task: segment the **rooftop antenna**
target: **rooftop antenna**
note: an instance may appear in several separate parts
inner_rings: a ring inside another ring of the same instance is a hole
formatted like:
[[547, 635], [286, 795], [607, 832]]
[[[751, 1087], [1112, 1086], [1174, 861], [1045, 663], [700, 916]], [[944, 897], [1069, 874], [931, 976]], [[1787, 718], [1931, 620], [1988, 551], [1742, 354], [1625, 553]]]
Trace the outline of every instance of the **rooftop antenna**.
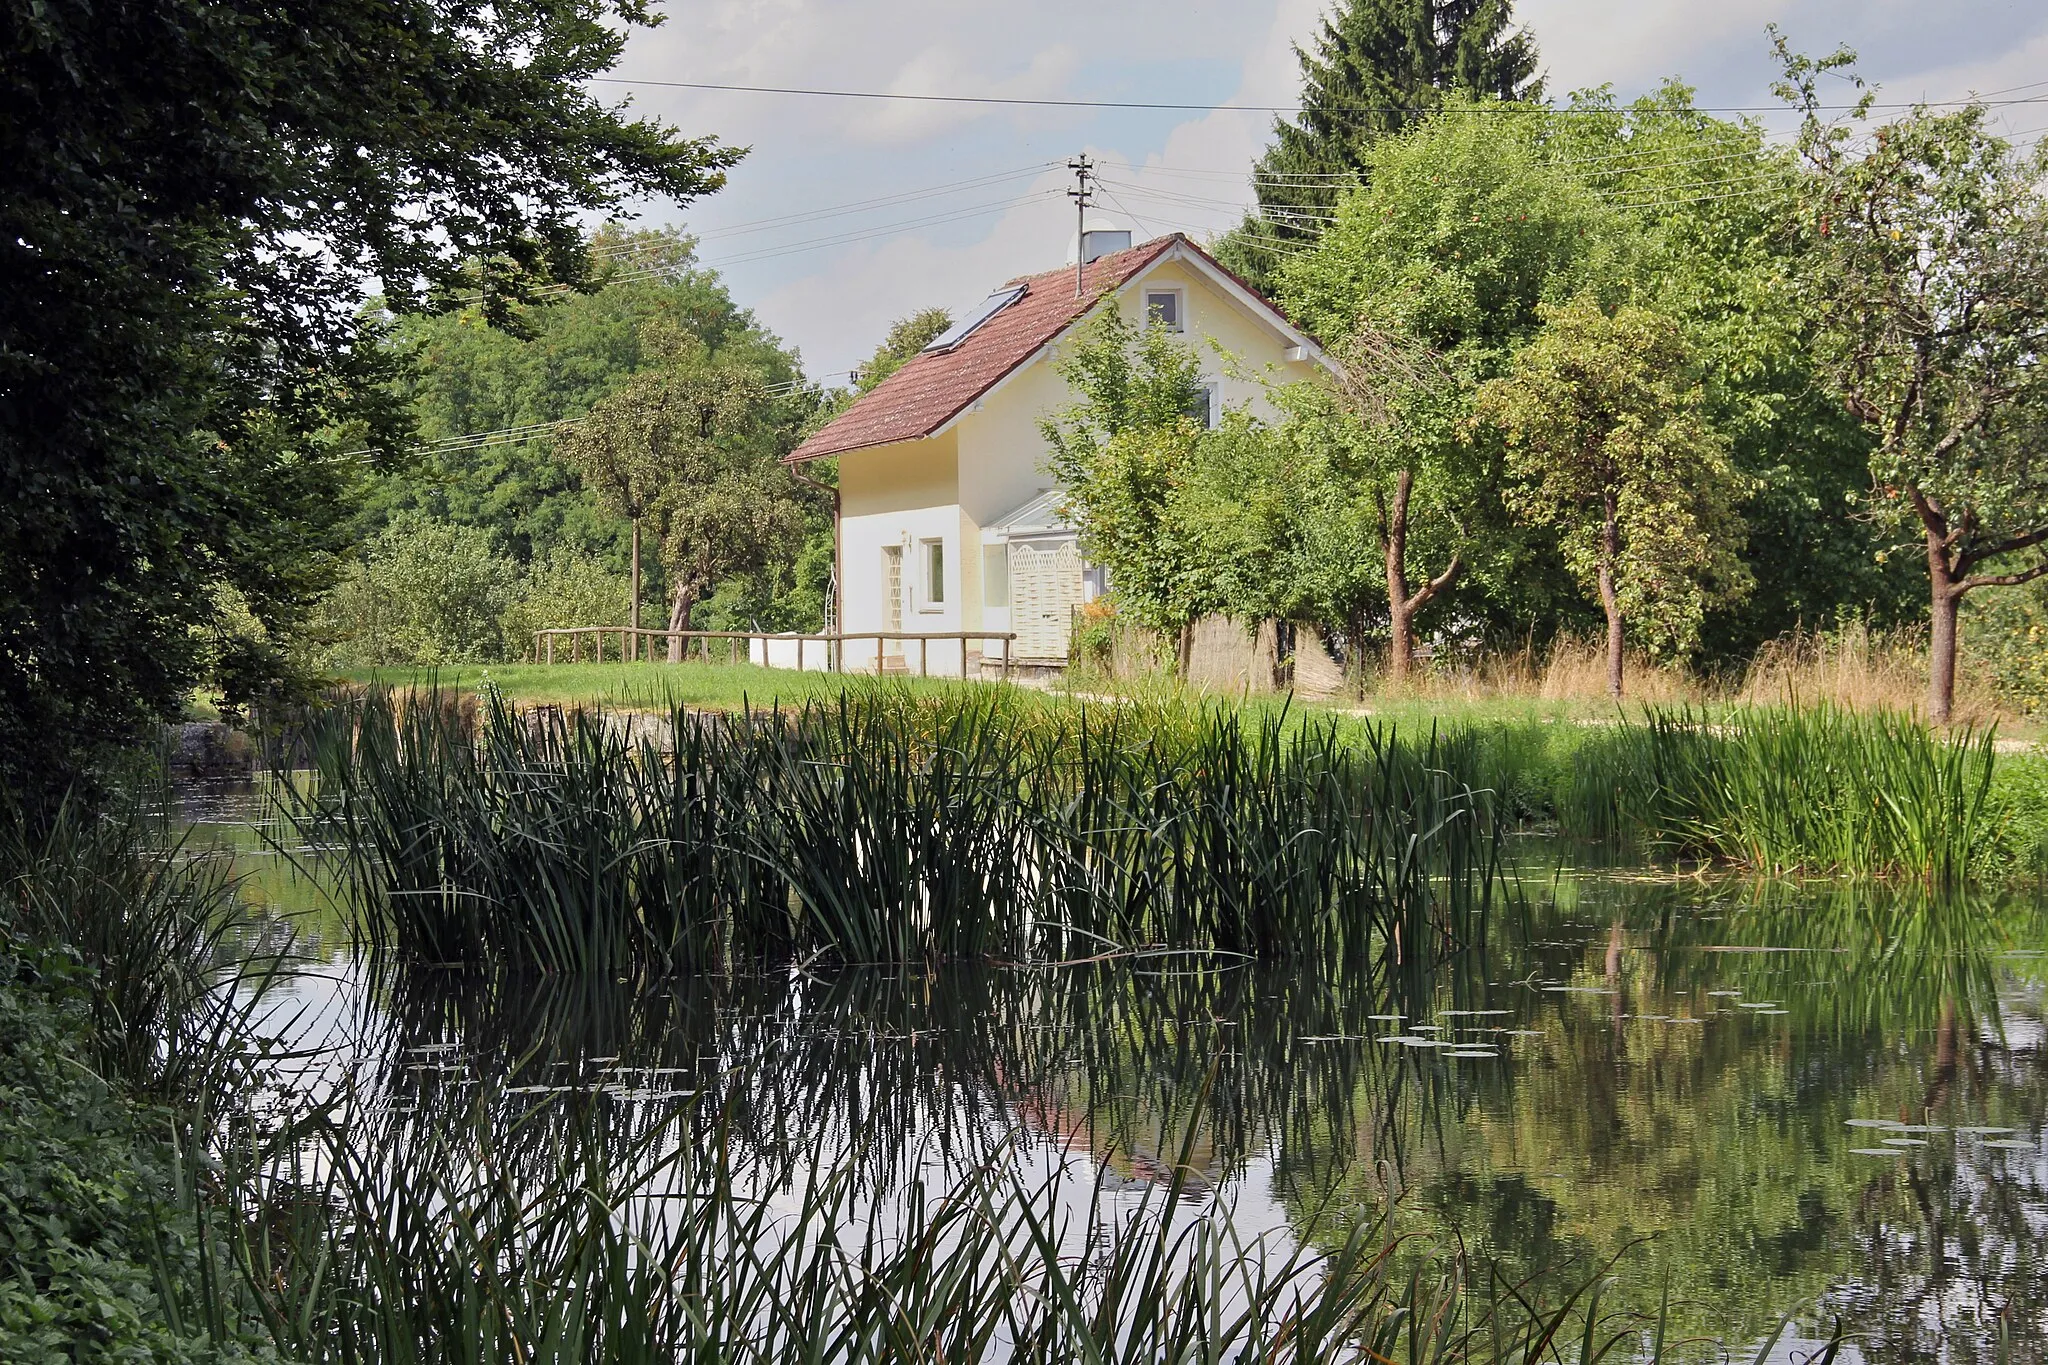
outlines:
[[1091, 206], [1091, 180], [1094, 164], [1085, 151], [1067, 164], [1075, 172], [1077, 187], [1067, 192], [1076, 204], [1075, 273], [1075, 296], [1078, 300], [1084, 296], [1083, 274], [1085, 261], [1085, 221], [1087, 209]]

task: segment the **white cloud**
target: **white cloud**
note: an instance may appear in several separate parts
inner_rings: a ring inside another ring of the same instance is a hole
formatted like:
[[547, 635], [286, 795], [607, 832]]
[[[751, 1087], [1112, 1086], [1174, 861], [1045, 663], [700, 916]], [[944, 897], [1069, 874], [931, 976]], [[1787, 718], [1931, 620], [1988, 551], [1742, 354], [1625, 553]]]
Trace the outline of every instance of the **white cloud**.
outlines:
[[[1072, 209], [1063, 192], [1073, 181], [1063, 169], [1038, 176], [1025, 191], [1036, 197], [1001, 216], [977, 239], [947, 245], [920, 234], [897, 237], [849, 250], [776, 287], [757, 302], [761, 317], [800, 342], [813, 374], [847, 368], [867, 353], [892, 319], [935, 302], [959, 310], [1008, 277], [1056, 266], [1072, 234]], [[1085, 149], [1100, 162], [1106, 189], [1097, 206], [1106, 216], [1130, 222], [1140, 237], [1178, 230], [1207, 236], [1233, 225], [1251, 200], [1247, 171], [1269, 137], [1270, 115], [1220, 110], [1183, 121], [1134, 158], [1113, 147], [1090, 145]], [[1295, 98], [1297, 71], [1292, 45], [1311, 32], [1321, 11], [1319, 0], [1280, 0], [1240, 67], [1236, 86], [1223, 102], [1235, 105], [1281, 105]], [[905, 89], [959, 89], [934, 72], [922, 84], [904, 81]]]
[[[1220, 111], [1197, 115], [919, 102], [872, 102], [640, 87], [635, 102], [692, 133], [711, 131], [754, 150], [725, 191], [681, 214], [670, 207], [648, 215], [706, 232], [705, 259], [725, 262], [735, 295], [802, 351], [813, 374], [846, 368], [866, 354], [891, 320], [931, 303], [965, 306], [1002, 279], [1059, 264], [1073, 227], [1062, 163], [1083, 146], [1100, 160], [1108, 190], [1100, 207], [1145, 232], [1215, 233], [1233, 224], [1249, 201], [1248, 169], [1270, 137], [1270, 115]], [[1251, 5], [1043, 0], [1036, 6], [963, 5], [951, 0], [708, 0], [674, 11], [668, 26], [632, 37], [620, 74], [641, 80], [1024, 97], [1285, 105], [1298, 94], [1294, 44], [1312, 41], [1323, 0], [1265, 0]], [[1951, 0], [1936, 13], [1919, 0], [1720, 0], [1708, 6], [1653, 0], [1520, 0], [1517, 17], [1534, 32], [1554, 94], [1607, 82], [1628, 97], [1677, 74], [1696, 86], [1707, 106], [1771, 104], [1767, 23], [1781, 23], [1797, 47], [1822, 52], [1845, 40], [1863, 51], [1862, 70], [1898, 98], [1944, 98], [2021, 84], [2048, 71], [2048, 15], [1995, 0]], [[803, 215], [918, 188], [956, 187], [859, 212], [762, 227], [758, 219]], [[2000, 111], [2011, 132], [2048, 124], [2047, 101]], [[1041, 169], [996, 183], [962, 183], [1037, 165]], [[826, 237], [845, 239], [824, 248], [788, 249]]]

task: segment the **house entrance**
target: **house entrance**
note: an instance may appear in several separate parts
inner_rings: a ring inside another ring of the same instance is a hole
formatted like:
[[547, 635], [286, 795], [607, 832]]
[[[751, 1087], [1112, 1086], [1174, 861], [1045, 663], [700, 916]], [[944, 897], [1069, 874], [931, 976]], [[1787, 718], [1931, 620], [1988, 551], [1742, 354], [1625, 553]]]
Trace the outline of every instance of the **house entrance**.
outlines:
[[1038, 546], [1027, 542], [1011, 541], [1009, 563], [1013, 629], [1016, 633], [1015, 652], [1019, 659], [1063, 660], [1068, 656], [1073, 614], [1082, 601], [1082, 563], [1076, 540], [1067, 539]]
[[[903, 547], [899, 545], [883, 547], [882, 580], [884, 611], [883, 630], [891, 632], [901, 632], [903, 627]], [[883, 658], [903, 658], [903, 641], [882, 641], [881, 654]]]

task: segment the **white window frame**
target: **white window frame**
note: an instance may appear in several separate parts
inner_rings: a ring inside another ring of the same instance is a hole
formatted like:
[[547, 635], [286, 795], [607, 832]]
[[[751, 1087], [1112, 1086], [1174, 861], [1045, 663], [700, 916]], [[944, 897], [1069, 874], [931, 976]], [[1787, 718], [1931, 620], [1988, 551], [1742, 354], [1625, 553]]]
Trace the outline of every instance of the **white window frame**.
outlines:
[[1142, 304], [1144, 312], [1144, 325], [1151, 326], [1154, 321], [1151, 301], [1154, 295], [1171, 295], [1175, 301], [1175, 322], [1166, 328], [1173, 333], [1186, 333], [1188, 324], [1187, 311], [1187, 292], [1183, 286], [1148, 286], [1142, 289]]
[[1199, 381], [1199, 387], [1206, 397], [1205, 412], [1202, 423], [1205, 430], [1214, 430], [1220, 425], [1221, 407], [1221, 393], [1219, 381], [1206, 379]]
[[944, 537], [926, 537], [918, 541], [919, 560], [918, 571], [923, 591], [919, 594], [918, 611], [928, 613], [943, 612], [946, 607], [945, 584], [946, 554]]

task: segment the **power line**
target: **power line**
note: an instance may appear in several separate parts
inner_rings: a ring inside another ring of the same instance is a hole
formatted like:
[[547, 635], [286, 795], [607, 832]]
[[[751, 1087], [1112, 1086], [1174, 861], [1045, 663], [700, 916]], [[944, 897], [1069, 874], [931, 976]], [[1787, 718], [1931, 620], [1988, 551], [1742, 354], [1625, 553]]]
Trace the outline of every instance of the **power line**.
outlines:
[[[1060, 194], [1058, 190], [1048, 189], [941, 214], [899, 221], [792, 243], [779, 243], [729, 255], [713, 261], [699, 260], [625, 269], [595, 281], [599, 288], [663, 277], [676, 278], [692, 270], [713, 270], [895, 235], [919, 227], [947, 224], [1005, 211]], [[563, 296], [580, 291], [578, 285], [550, 284], [535, 287], [526, 294], [530, 299]], [[472, 291], [454, 296], [457, 303], [474, 303], [485, 297], [481, 291]], [[667, 248], [668, 243], [656, 241], [644, 244], [643, 251], [650, 254]]]
[[892, 206], [904, 202], [961, 192], [1019, 178], [1053, 168], [1058, 162], [1046, 161], [1009, 171], [835, 206], [733, 224], [699, 234], [699, 240], [710, 240], [750, 230], [769, 230], [824, 218]]
[[[628, 86], [805, 97], [986, 106], [1209, 112], [1300, 113], [1302, 104], [1270, 105], [943, 94], [675, 81], [618, 77], [592, 77], [593, 82]], [[1467, 106], [1454, 112], [1496, 115], [1592, 116], [1611, 117], [1630, 112], [1624, 109], [1561, 109], [1542, 106], [1500, 104]], [[1934, 101], [1873, 102], [1869, 108], [1907, 108], [1981, 104], [1988, 108], [2048, 100], [2048, 95], [1995, 101], [1976, 98]], [[1430, 115], [1451, 112], [1440, 107], [1422, 106], [1331, 104], [1316, 107], [1362, 114]], [[1709, 113], [1785, 112], [1791, 107], [1783, 104], [1740, 106], [1688, 106], [1686, 112]], [[1814, 106], [1825, 111], [1854, 111], [1859, 104]]]
[[[421, 443], [408, 449], [411, 454], [437, 454], [460, 453], [506, 445], [526, 443], [581, 424], [586, 419], [580, 416], [546, 421], [521, 424], [490, 430], [452, 435]], [[765, 397], [786, 397], [802, 391], [823, 389], [823, 380], [855, 377], [856, 371], [831, 371], [819, 376], [783, 381], [763, 387], [762, 392]], [[347, 452], [348, 456], [363, 456], [373, 452], [368, 448]]]

